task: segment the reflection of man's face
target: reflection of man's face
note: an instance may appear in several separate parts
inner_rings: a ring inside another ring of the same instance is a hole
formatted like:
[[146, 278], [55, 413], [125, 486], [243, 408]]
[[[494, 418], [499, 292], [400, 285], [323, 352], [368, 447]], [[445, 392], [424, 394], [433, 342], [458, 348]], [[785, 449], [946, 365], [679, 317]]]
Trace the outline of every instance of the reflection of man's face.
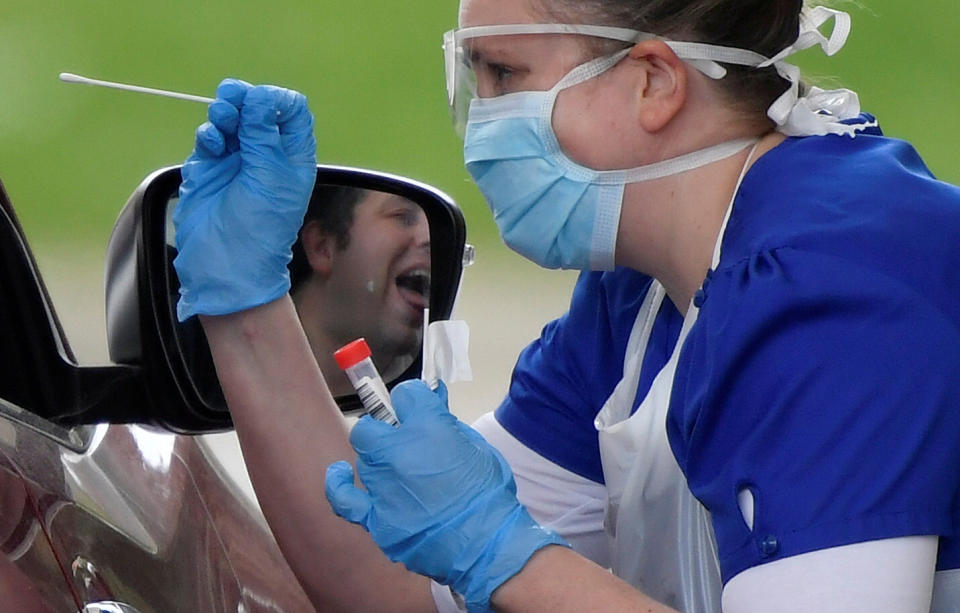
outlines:
[[[300, 310], [300, 315], [308, 332], [322, 327], [324, 336], [337, 345], [332, 350], [359, 337], [365, 337], [372, 350], [374, 361], [386, 379], [395, 377], [410, 364], [420, 348], [424, 308], [427, 304], [430, 274], [429, 228], [425, 215], [418, 205], [402, 197], [385, 193], [371, 192], [355, 205], [347, 248], [340, 249], [331, 236], [325, 243], [325, 257], [317, 259], [316, 254], [307, 254], [314, 272], [310, 282], [319, 298], [318, 308]], [[312, 231], [307, 223], [304, 239], [305, 248], [311, 249], [308, 234]]]

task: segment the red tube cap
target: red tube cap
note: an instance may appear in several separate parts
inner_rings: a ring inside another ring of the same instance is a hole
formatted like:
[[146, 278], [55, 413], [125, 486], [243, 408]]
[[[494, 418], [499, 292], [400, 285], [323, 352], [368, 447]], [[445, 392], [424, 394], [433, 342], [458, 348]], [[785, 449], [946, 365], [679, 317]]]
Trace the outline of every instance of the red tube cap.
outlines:
[[371, 357], [371, 351], [364, 338], [361, 337], [334, 352], [334, 357], [341, 369], [345, 370], [353, 366], [367, 358]]

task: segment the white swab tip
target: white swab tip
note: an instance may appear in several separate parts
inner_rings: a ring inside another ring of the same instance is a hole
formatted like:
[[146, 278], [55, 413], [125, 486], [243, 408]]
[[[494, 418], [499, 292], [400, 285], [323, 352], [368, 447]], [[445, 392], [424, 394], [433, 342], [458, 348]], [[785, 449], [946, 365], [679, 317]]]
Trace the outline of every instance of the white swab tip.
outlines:
[[64, 72], [59, 73], [59, 80], [66, 82], [72, 82], [79, 83], [84, 81], [85, 79], [79, 76], [72, 73]]

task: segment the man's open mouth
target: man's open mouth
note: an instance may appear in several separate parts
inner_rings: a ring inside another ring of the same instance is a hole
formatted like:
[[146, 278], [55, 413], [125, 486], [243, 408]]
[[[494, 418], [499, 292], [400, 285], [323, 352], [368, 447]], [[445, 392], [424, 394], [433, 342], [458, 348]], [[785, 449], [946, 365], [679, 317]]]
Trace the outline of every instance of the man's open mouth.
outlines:
[[[405, 296], [408, 296], [420, 304], [420, 309], [427, 304], [429, 300], [431, 281], [430, 272], [426, 269], [414, 269], [401, 274], [396, 277], [396, 284]], [[411, 293], [418, 297], [410, 296]]]

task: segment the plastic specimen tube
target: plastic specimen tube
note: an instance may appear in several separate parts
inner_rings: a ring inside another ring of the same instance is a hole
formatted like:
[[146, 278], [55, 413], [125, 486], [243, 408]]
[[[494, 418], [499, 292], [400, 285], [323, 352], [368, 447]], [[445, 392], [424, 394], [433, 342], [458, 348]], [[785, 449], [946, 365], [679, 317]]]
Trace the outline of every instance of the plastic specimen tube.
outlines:
[[388, 391], [379, 373], [373, 363], [370, 349], [363, 337], [348, 344], [333, 353], [339, 366], [346, 374], [357, 393], [363, 406], [371, 417], [386, 422], [396, 427], [399, 422], [391, 403]]

